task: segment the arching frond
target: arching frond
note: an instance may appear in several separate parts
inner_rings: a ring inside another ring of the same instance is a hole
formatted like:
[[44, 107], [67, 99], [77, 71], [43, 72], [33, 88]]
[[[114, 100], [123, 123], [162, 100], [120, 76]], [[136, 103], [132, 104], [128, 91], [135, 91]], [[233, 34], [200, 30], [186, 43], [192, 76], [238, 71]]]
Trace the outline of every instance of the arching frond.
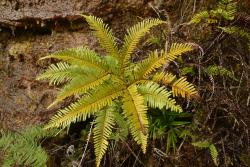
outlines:
[[143, 96], [145, 101], [149, 106], [153, 108], [157, 108], [161, 109], [164, 107], [166, 107], [166, 109], [170, 109], [170, 110], [178, 112], [182, 112], [182, 110], [181, 106], [177, 105], [175, 100], [171, 98], [170, 99], [171, 93], [169, 92], [167, 92], [165, 87], [161, 87], [161, 86], [153, 82], [149, 82], [146, 84], [141, 84], [138, 88], [139, 93]]
[[154, 52], [151, 52], [148, 58], [137, 64], [136, 63], [135, 70], [135, 78], [137, 79], [144, 78], [148, 78], [149, 75], [157, 69], [163, 66], [164, 63], [166, 63], [166, 57], [163, 50], [159, 53], [155, 50]]
[[46, 71], [38, 77], [37, 76], [37, 80], [48, 79], [50, 80], [50, 84], [54, 84], [55, 85], [68, 81], [77, 76], [84, 76], [86, 73], [86, 71], [82, 68], [76, 65], [69, 65], [68, 63], [62, 62], [58, 62], [60, 63], [50, 65]]
[[65, 51], [60, 51], [50, 55], [46, 56], [40, 59], [54, 58], [57, 59], [62, 60], [71, 64], [75, 64], [81, 66], [86, 66], [98, 69], [104, 71], [106, 66], [105, 65], [100, 56], [98, 56], [95, 52], [91, 50], [86, 47], [77, 47], [79, 48], [74, 48], [63, 50]]
[[74, 79], [61, 90], [56, 99], [48, 108], [52, 107], [52, 106], [66, 98], [70, 96], [84, 93], [88, 90], [94, 88], [110, 78], [110, 74], [102, 73], [97, 76], [91, 75], [93, 76], [85, 76], [87, 77], [82, 76], [74, 78]]
[[165, 63], [169, 63], [175, 60], [177, 57], [186, 52], [193, 50], [193, 48], [192, 44], [188, 43], [173, 43], [170, 48], [169, 52], [167, 54], [167, 62]]
[[181, 95], [184, 99], [185, 97], [189, 98], [198, 96], [198, 92], [195, 89], [193, 85], [194, 84], [192, 84], [187, 81], [186, 82], [186, 78], [182, 77], [180, 78], [176, 81], [173, 83], [172, 87], [173, 95], [176, 96]]
[[153, 76], [152, 80], [160, 84], [168, 85], [172, 83], [176, 78], [176, 76], [170, 73], [164, 72], [159, 72], [157, 73]]
[[113, 113], [115, 108], [114, 107], [110, 107], [107, 109], [105, 109], [96, 114], [95, 125], [93, 132], [94, 132], [94, 143], [96, 159], [96, 166], [99, 167], [101, 160], [107, 149], [108, 145], [108, 139], [110, 136], [112, 132], [112, 129], [115, 123], [114, 116], [114, 114]]
[[90, 26], [91, 29], [94, 30], [94, 34], [98, 39], [100, 44], [108, 53], [114, 57], [118, 58], [119, 52], [118, 53], [118, 48], [116, 43], [115, 38], [113, 35], [112, 31], [108, 26], [108, 25], [103, 23], [103, 20], [94, 16], [90, 16], [82, 15], [86, 20]]
[[130, 127], [131, 133], [134, 139], [141, 147], [144, 153], [146, 152], [147, 142], [147, 138], [148, 134], [147, 133], [148, 123], [147, 114], [146, 116], [147, 107], [144, 103], [144, 101], [143, 96], [142, 96], [139, 94], [135, 85], [133, 85], [127, 89], [127, 91], [123, 97], [123, 112], [124, 114], [128, 119]]
[[63, 128], [68, 126], [72, 123], [73, 123], [86, 120], [86, 118], [95, 113], [101, 109], [106, 106], [110, 106], [112, 104], [112, 100], [113, 100], [118, 97], [121, 96], [123, 91], [121, 86], [119, 85], [114, 86], [112, 85], [110, 86], [106, 85], [102, 85], [91, 94], [93, 95], [86, 96], [81, 98], [81, 99], [67, 107], [58, 111], [56, 115], [53, 117], [51, 119], [47, 126], [45, 127], [46, 129], [56, 127], [61, 127]]
[[134, 50], [136, 46], [140, 40], [152, 27], [166, 22], [163, 21], [158, 19], [147, 19], [135, 25], [129, 29], [127, 31], [127, 35], [126, 35], [124, 40], [125, 40], [121, 53], [122, 58], [123, 60], [122, 64], [122, 68], [127, 66], [132, 55], [131, 55]]
[[208, 17], [210, 16], [208, 11], [203, 11], [201, 12], [200, 12], [194, 15], [190, 21], [189, 24], [194, 24], [192, 23], [198, 24], [199, 23], [204, 19], [210, 18]]

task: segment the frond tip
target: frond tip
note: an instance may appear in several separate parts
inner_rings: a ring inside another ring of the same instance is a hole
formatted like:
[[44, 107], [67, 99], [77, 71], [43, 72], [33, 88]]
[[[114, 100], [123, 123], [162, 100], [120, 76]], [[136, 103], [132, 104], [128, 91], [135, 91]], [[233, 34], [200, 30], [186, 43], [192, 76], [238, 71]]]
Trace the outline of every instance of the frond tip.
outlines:
[[108, 109], [101, 111], [96, 115], [94, 131], [94, 143], [96, 159], [96, 166], [98, 167], [100, 164], [101, 160], [107, 149], [108, 145], [108, 138], [110, 137], [112, 130], [113, 125], [114, 127], [114, 118], [113, 109], [115, 108], [109, 107]]
[[172, 87], [173, 95], [176, 96], [181, 95], [184, 99], [185, 97], [187, 98], [196, 97], [198, 96], [198, 92], [197, 92], [192, 84], [187, 81], [186, 82], [186, 78], [182, 77], [180, 78], [176, 81], [173, 83]]

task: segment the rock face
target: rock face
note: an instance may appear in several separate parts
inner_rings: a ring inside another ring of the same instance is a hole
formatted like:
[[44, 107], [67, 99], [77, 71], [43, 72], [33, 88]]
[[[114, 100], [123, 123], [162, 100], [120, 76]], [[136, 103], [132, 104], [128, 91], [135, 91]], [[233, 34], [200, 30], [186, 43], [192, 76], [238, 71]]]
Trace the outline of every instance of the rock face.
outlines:
[[0, 24], [5, 26], [20, 27], [26, 27], [24, 28], [32, 27], [43, 27], [49, 24], [53, 20], [65, 19], [70, 21], [75, 20], [81, 18], [79, 14], [85, 13], [99, 15], [105, 15], [111, 12], [111, 10], [115, 10], [120, 9], [124, 10], [131, 9], [138, 9], [143, 8], [141, 7], [147, 3], [142, 0], [107, 0], [48, 0], [1, 0], [0, 5], [0, 12], [1, 10], [0, 19]]

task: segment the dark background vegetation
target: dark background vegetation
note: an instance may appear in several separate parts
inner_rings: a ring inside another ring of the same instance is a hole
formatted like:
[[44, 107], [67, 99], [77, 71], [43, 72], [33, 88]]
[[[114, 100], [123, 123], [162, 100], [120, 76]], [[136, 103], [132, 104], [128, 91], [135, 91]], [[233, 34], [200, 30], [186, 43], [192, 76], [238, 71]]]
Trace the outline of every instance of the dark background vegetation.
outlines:
[[[191, 132], [202, 140], [208, 140], [214, 143], [219, 153], [219, 161], [222, 166], [250, 166], [249, 130], [250, 122], [250, 54], [247, 48], [245, 39], [223, 33], [211, 25], [207, 27], [192, 25], [185, 25], [196, 12], [213, 8], [216, 4], [216, 0], [122, 0], [46, 0], [0, 0], [0, 7], [0, 128], [4, 130], [19, 130], [28, 125], [45, 123], [60, 106], [47, 111], [46, 107], [55, 99], [57, 88], [48, 86], [46, 82], [36, 81], [35, 77], [43, 71], [51, 62], [38, 61], [38, 59], [48, 54], [65, 48], [86, 45], [102, 53], [96, 40], [92, 35], [86, 23], [79, 15], [80, 13], [91, 14], [100, 17], [113, 28], [116, 36], [121, 40], [127, 28], [144, 18], [155, 17], [167, 20], [171, 23], [171, 33], [165, 34], [167, 27], [152, 30], [152, 34], [157, 37], [159, 42], [149, 46], [143, 42], [137, 51], [138, 56], [143, 55], [143, 49], [164, 47], [166, 37], [173, 42], [194, 42], [203, 49], [204, 55], [197, 49], [183, 57], [183, 62], [169, 67], [180, 76], [182, 67], [191, 66], [194, 70], [194, 74], [188, 74], [188, 80], [197, 85], [200, 95], [200, 99], [196, 99], [188, 103], [180, 99], [180, 102], [186, 111], [193, 113], [192, 122], [196, 129]], [[144, 155], [132, 140], [120, 141], [110, 146], [103, 162], [104, 166], [214, 166], [213, 162], [207, 150], [194, 148], [189, 142], [185, 142], [177, 154], [160, 154], [159, 150], [165, 151], [166, 147], [166, 140], [157, 139], [149, 142], [148, 154]], [[89, 127], [85, 125], [76, 125], [66, 137], [58, 137], [44, 144], [51, 156], [48, 166], [73, 166], [82, 154]], [[237, 17], [229, 24], [238, 26], [250, 32], [250, 0], [238, 0], [238, 8]], [[212, 79], [205, 75], [202, 69], [214, 64], [223, 66], [235, 74], [237, 81], [217, 76]], [[93, 144], [91, 142], [84, 161], [87, 166], [94, 166]], [[66, 150], [71, 144], [77, 147], [74, 157], [67, 155]], [[86, 129], [83, 133], [84, 138], [78, 138], [82, 127]]]

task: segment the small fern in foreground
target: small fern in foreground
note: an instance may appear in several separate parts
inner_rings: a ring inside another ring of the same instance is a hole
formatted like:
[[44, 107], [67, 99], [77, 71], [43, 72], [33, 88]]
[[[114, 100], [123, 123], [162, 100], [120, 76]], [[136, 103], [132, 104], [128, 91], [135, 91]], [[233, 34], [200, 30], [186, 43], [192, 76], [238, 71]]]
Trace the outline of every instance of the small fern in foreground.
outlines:
[[48, 159], [48, 156], [46, 152], [41, 146], [39, 143], [41, 139], [52, 136], [54, 133], [54, 131], [51, 131], [45, 130], [39, 127], [30, 127], [19, 133], [13, 133], [9, 132], [1, 133], [0, 144], [0, 148], [3, 152], [4, 153], [4, 157], [2, 167], [11, 167], [15, 165], [30, 165], [36, 167], [45, 167]]
[[198, 142], [192, 143], [193, 146], [201, 148], [205, 148], [209, 149], [210, 154], [215, 165], [218, 166], [218, 152], [214, 144], [211, 143], [207, 141], [202, 141]]
[[119, 48], [112, 33], [112, 30], [99, 18], [84, 15], [84, 17], [92, 29], [100, 44], [107, 52], [107, 56], [101, 56], [86, 47], [82, 47], [69, 49], [44, 57], [43, 59], [50, 58], [58, 59], [64, 61], [55, 65], [51, 65], [45, 73], [41, 75], [38, 79], [48, 79], [54, 84], [68, 82], [59, 93], [55, 102], [50, 105], [50, 107], [66, 98], [74, 95], [78, 95], [79, 99], [66, 108], [59, 110], [57, 114], [53, 117], [45, 128], [50, 128], [59, 127], [64, 128], [69, 126], [73, 123], [86, 120], [88, 116], [95, 115], [94, 128], [94, 143], [96, 159], [96, 165], [99, 166], [102, 158], [108, 146], [108, 140], [112, 134], [112, 131], [116, 123], [115, 112], [122, 112], [123, 117], [128, 123], [130, 131], [134, 139], [141, 147], [144, 153], [146, 152], [148, 133], [148, 124], [147, 111], [149, 107], [156, 108], [167, 108], [177, 112], [182, 112], [182, 109], [171, 96], [172, 92], [165, 87], [167, 86], [172, 87], [173, 95], [189, 98], [197, 96], [198, 94], [193, 85], [183, 78], [179, 79], [173, 74], [165, 72], [154, 73], [166, 63], [170, 63], [180, 55], [193, 49], [191, 44], [174, 43], [167, 54], [164, 50], [150, 52], [147, 58], [139, 62], [132, 62], [133, 56], [133, 52], [142, 37], [154, 26], [165, 23], [166, 22], [156, 19], [148, 19], [141, 22], [128, 29], [125, 37], [123, 46]]

